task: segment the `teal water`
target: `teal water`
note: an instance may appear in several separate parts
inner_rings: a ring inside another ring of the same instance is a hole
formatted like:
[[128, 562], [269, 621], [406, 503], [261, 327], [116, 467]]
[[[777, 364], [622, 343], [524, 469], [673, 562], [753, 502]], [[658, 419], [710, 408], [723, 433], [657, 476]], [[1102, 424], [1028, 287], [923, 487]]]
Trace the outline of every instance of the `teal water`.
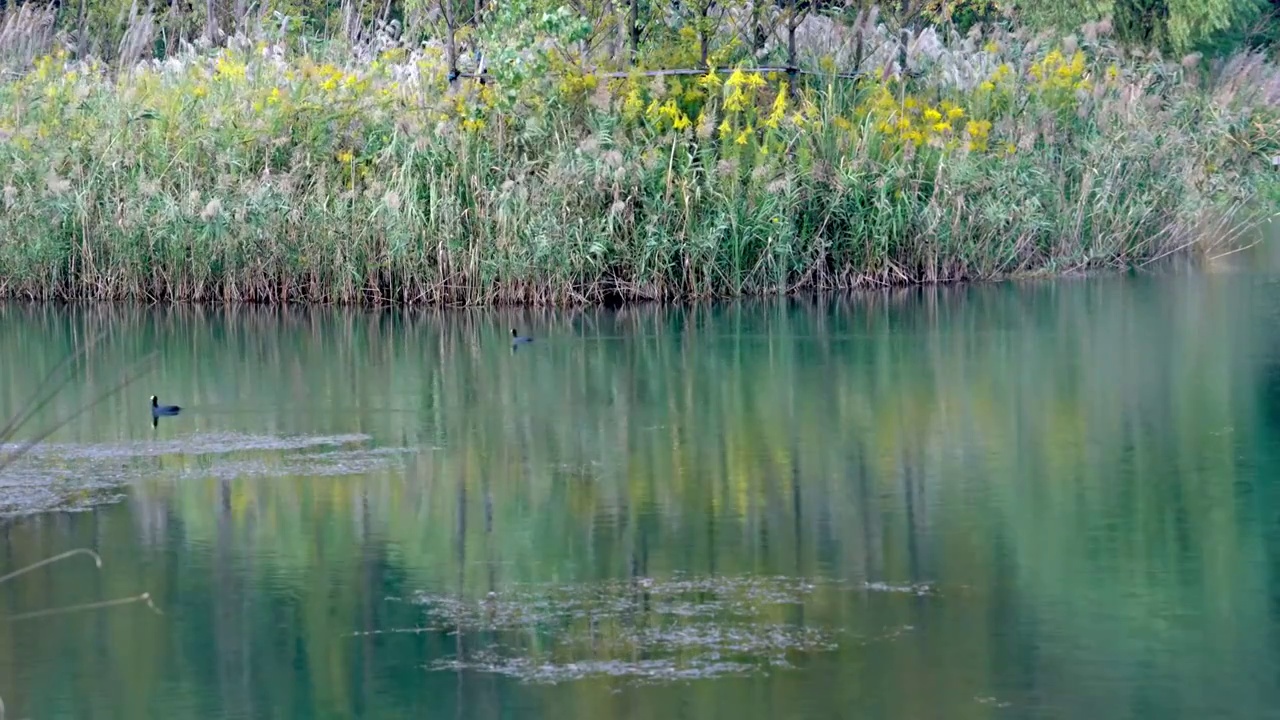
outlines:
[[[159, 353], [145, 378], [73, 421], [0, 479], [0, 574], [77, 546], [96, 549], [104, 567], [77, 556], [0, 585], [0, 616], [150, 593], [162, 615], [136, 604], [0, 623], [0, 692], [8, 718], [1099, 718], [1280, 718], [1280, 282], [1269, 274], [1228, 271], [877, 293], [837, 300], [771, 301], [709, 308], [566, 312], [347, 312], [0, 305], [0, 411], [13, 412], [46, 370], [89, 334], [107, 332], [79, 375], [29, 427], [75, 411], [149, 351]], [[188, 409], [152, 428], [146, 404], [151, 393]], [[508, 339], [512, 325], [538, 339], [512, 353]]]

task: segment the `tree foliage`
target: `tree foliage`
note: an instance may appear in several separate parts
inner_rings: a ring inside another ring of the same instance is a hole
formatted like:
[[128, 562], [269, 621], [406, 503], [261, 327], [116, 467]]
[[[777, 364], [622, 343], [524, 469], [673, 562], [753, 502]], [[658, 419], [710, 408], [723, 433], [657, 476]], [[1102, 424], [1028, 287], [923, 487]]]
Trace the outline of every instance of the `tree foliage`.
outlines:
[[1239, 42], [1257, 24], [1269, 15], [1272, 5], [1265, 0], [1062, 0], [1051, 2], [1036, 0], [1014, 0], [1012, 10], [1018, 18], [1034, 27], [1069, 32], [1090, 21], [1110, 21], [1121, 41], [1159, 47], [1176, 53], [1216, 47], [1231, 41]]
[[503, 22], [567, 14], [590, 24], [589, 44], [616, 53], [646, 40], [657, 40], [682, 27], [699, 37], [700, 54], [706, 56], [725, 25], [738, 20], [739, 41], [758, 50], [767, 34], [788, 32], [786, 17], [803, 17], [813, 13], [852, 18], [875, 7], [880, 17], [896, 25], [951, 27], [964, 34], [975, 26], [1013, 21], [1036, 30], [1072, 33], [1088, 22], [1110, 22], [1119, 40], [1181, 53], [1197, 50], [1228, 50], [1244, 42], [1266, 37], [1280, 0], [883, 0], [610, 0], [288, 0], [163, 0], [146, 6], [137, 0], [70, 0], [59, 5], [58, 22], [80, 51], [108, 60], [142, 50], [131, 46], [130, 28], [144, 15], [154, 24], [154, 36], [147, 39], [161, 55], [185, 43], [203, 39], [219, 43], [238, 30], [254, 25], [273, 25], [295, 34], [327, 38], [350, 34], [357, 20], [368, 26], [394, 25], [397, 32], [409, 32], [417, 39], [442, 38], [449, 23], [478, 28], [485, 24], [500, 32]]

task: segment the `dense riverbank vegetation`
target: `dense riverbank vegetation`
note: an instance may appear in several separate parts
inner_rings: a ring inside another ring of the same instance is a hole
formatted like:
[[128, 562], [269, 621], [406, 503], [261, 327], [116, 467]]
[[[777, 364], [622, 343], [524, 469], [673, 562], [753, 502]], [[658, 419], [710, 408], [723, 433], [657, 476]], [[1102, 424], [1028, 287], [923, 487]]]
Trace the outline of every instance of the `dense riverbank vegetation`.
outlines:
[[[440, 2], [337, 8], [210, 4], [156, 14], [125, 6], [112, 19], [87, 2], [76, 13], [17, 6], [6, 16], [0, 51], [12, 71], [0, 80], [0, 291], [13, 296], [355, 302], [564, 302], [719, 295], [968, 279], [1141, 264], [1176, 252], [1229, 252], [1242, 222], [1272, 209], [1273, 157], [1280, 153], [1280, 72], [1255, 45], [1259, 17], [1223, 0], [1206, 16], [1169, 11], [1154, 25], [1118, 15], [1040, 33], [1046, 19], [983, 2], [923, 4], [915, 15], [828, 4], [684, 3]], [[690, 70], [688, 74], [652, 75], [655, 68]]]

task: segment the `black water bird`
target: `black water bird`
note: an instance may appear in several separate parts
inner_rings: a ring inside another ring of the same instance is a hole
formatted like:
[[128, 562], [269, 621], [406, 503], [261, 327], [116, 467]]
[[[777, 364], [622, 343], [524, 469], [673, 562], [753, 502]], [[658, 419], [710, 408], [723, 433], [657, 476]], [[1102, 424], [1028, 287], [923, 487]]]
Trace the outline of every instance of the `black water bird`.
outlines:
[[522, 336], [518, 335], [516, 329], [512, 328], [511, 331], [513, 347], [515, 345], [525, 344], [533, 342], [533, 337]]
[[153, 415], [178, 415], [182, 407], [174, 405], [159, 405], [157, 396], [153, 395], [150, 397], [152, 412]]
[[174, 405], [159, 405], [157, 396], [152, 395], [150, 399], [151, 403], [151, 411], [153, 428], [157, 425], [159, 416], [174, 416], [179, 414], [181, 407]]

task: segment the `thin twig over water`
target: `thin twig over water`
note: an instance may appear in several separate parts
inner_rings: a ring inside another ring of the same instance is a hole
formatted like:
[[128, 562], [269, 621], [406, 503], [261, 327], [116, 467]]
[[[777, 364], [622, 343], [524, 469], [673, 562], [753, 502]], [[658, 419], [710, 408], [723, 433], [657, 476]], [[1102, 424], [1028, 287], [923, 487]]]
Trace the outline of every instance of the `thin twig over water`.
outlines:
[[143, 603], [158, 615], [164, 614], [154, 604], [149, 593], [145, 592], [137, 596], [97, 602], [36, 611], [10, 616], [9, 621], [13, 622], [40, 617], [92, 609], [96, 609], [136, 603]]
[[0, 578], [0, 584], [20, 575], [24, 574], [38, 568], [78, 554], [86, 554], [90, 556], [94, 559], [96, 568], [101, 570], [102, 564], [100, 556], [94, 551], [84, 548], [77, 548], [29, 565], [1, 577]]
[[[98, 343], [102, 336], [97, 335], [57, 364], [44, 376], [30, 399], [0, 427], [0, 444], [6, 444], [37, 413], [52, 402], [58, 391], [70, 384], [88, 351]], [[55, 420], [11, 452], [0, 456], [0, 474], [10, 467], [38, 444], [79, 416], [123, 390], [143, 375], [155, 353], [151, 353], [131, 366], [120, 381], [68, 416]], [[135, 596], [32, 611], [10, 616], [8, 620], [13, 622], [95, 609], [142, 603], [158, 614], [163, 614], [154, 604], [148, 591]], [[79, 555], [87, 555], [93, 559], [95, 569], [102, 570], [102, 558], [94, 551], [87, 548], [76, 548], [25, 566], [0, 577], [0, 584], [37, 569]], [[0, 697], [0, 720], [5, 719], [5, 705]], [[65, 374], [57, 380], [60, 372]]]
[[[2, 472], [39, 443], [76, 418], [115, 395], [138, 379], [156, 354], [152, 352], [130, 367], [122, 380], [73, 413], [56, 421], [22, 444], [19, 448], [0, 458], [0, 472]], [[0, 444], [6, 443], [31, 416], [49, 404], [56, 393], [72, 381], [74, 375], [68, 374], [49, 392], [44, 390], [57, 373], [69, 364], [74, 368], [90, 347], [97, 343], [96, 337], [78, 351], [62, 361], [43, 378], [31, 400], [0, 429]]]

